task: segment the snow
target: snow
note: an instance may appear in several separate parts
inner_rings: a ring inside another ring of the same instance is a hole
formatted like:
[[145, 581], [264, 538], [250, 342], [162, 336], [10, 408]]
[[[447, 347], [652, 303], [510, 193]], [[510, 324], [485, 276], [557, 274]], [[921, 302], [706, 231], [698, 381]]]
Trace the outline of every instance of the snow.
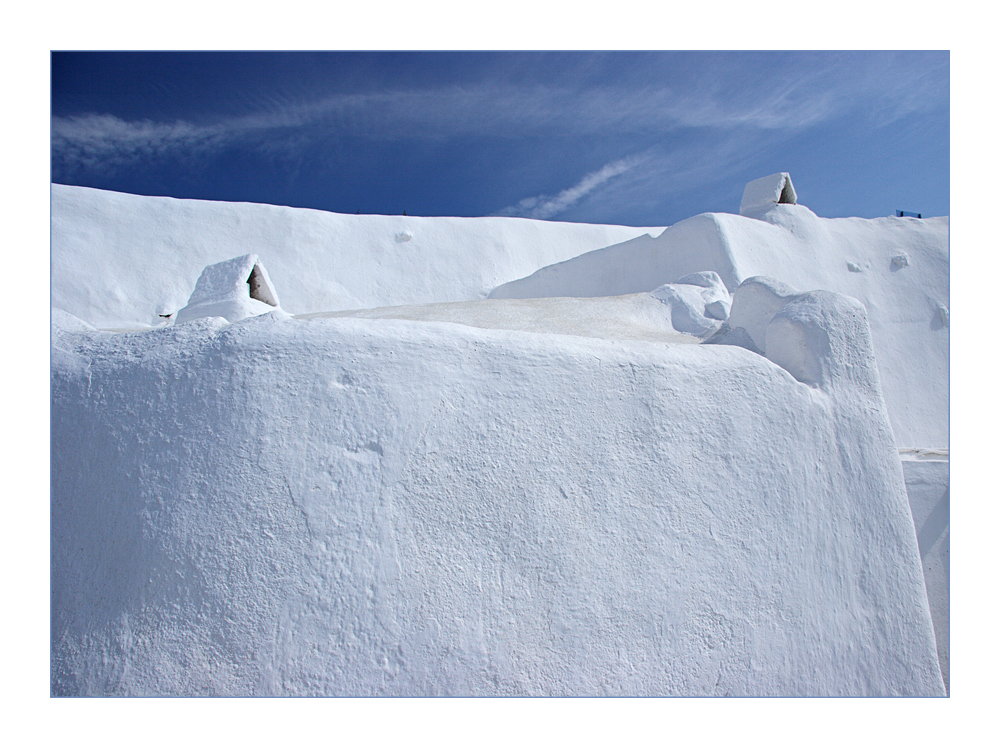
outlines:
[[[650, 291], [696, 271], [714, 270], [732, 292], [746, 279], [763, 275], [800, 290], [830, 290], [858, 299], [867, 309], [889, 416], [900, 448], [944, 448], [948, 447], [949, 317], [949, 223], [947, 218], [820, 218], [803, 205], [770, 203], [770, 208], [751, 217], [720, 213], [702, 214], [673, 225], [654, 238], [641, 237], [549, 266], [494, 289], [491, 298], [519, 298], [557, 296], [602, 296]], [[906, 253], [906, 264], [893, 259]]]
[[[575, 336], [479, 329], [447, 322], [344, 318], [293, 319], [269, 313], [231, 324], [214, 317], [138, 334], [55, 329], [53, 360], [53, 693], [81, 695], [931, 695], [943, 693], [918, 550], [888, 421], [870, 391], [845, 378], [837, 396], [801, 384], [768, 360], [741, 348], [590, 339]], [[874, 371], [870, 350], [854, 360]]]
[[731, 297], [718, 275], [711, 271], [684, 276], [674, 284], [665, 284], [654, 290], [651, 295], [670, 307], [672, 325], [676, 330], [704, 338], [717, 331], [723, 322], [728, 318], [731, 304]]
[[764, 277], [753, 277], [741, 284], [733, 295], [732, 316], [707, 343], [738, 345], [766, 357], [786, 370], [799, 381], [814, 386], [832, 386], [841, 378], [848, 377], [857, 385], [863, 381], [873, 397], [881, 400], [881, 386], [873, 381], [878, 363], [855, 360], [857, 351], [872, 350], [870, 329], [864, 305], [850, 297], [822, 290], [799, 293], [776, 280]]
[[662, 231], [500, 219], [345, 216], [281, 208], [140, 197], [53, 185], [52, 492], [52, 694], [57, 695], [944, 695], [948, 676], [947, 219], [820, 219], [801, 205], [771, 203], [752, 217], [705, 213]]
[[766, 333], [768, 326], [775, 315], [797, 292], [787, 285], [773, 279], [761, 276], [756, 276], [743, 281], [734, 293], [731, 311], [728, 323], [729, 329], [737, 333], [742, 330], [750, 339], [749, 349], [764, 355], [766, 351]]
[[612, 340], [670, 341], [677, 344], [697, 343], [716, 332], [729, 313], [730, 296], [716, 274], [710, 272], [686, 277], [677, 284], [664, 285], [651, 293], [589, 298], [491, 299], [480, 301], [398, 306], [297, 315], [298, 319], [340, 318], [389, 319], [448, 322], [484, 329], [499, 329], [581, 336]]
[[499, 285], [490, 294], [490, 298], [532, 298], [552, 296], [604, 296], [646, 292], [690, 274], [707, 270], [716, 272], [731, 291], [739, 284], [718, 224], [719, 214], [702, 214], [677, 223], [655, 236], [639, 236], [615, 245], [591, 251], [540, 269], [525, 277]]
[[187, 305], [177, 313], [175, 322], [181, 322], [202, 317], [218, 316], [234, 322], [249, 316], [270, 312], [281, 305], [265, 268], [260, 263], [256, 254], [248, 254], [208, 266], [201, 273]]
[[946, 688], [950, 680], [950, 502], [949, 491], [950, 467], [947, 455], [925, 453], [921, 455], [905, 455], [902, 464], [910, 506], [916, 528], [925, 581], [936, 638], [938, 655]]
[[634, 294], [623, 296], [579, 299], [575, 298], [528, 299], [520, 300], [490, 300], [390, 307], [299, 315], [298, 319], [345, 317], [369, 319], [393, 319], [448, 322], [478, 328], [550, 333], [613, 340], [640, 340], [660, 342], [668, 340], [679, 344], [700, 342], [700, 338], [673, 327], [668, 307], [651, 294]]
[[53, 184], [51, 236], [52, 304], [97, 327], [112, 329], [140, 329], [158, 326], [187, 304], [203, 267], [239, 256], [256, 253], [280, 294], [283, 308], [292, 314], [392, 305], [473, 300], [483, 298], [496, 286], [584, 252], [663, 230], [550, 222], [516, 218], [439, 218], [351, 215], [265, 205], [149, 197]]
[[740, 215], [751, 216], [768, 209], [774, 204], [797, 204], [797, 196], [790, 176], [786, 171], [757, 179], [749, 183], [745, 187], [740, 207]]

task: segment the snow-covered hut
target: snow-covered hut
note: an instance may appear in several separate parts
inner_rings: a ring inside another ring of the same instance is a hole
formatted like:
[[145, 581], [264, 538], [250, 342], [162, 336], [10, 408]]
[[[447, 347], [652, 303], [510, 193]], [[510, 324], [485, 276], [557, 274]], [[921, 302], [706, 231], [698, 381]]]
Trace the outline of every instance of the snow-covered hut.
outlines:
[[797, 204], [797, 197], [789, 173], [781, 172], [751, 181], [745, 187], [740, 207], [740, 214], [744, 216], [768, 207], [772, 204]]
[[272, 311], [281, 305], [266, 270], [255, 254], [247, 254], [205, 267], [200, 276], [186, 306], [177, 313], [177, 323], [204, 317], [223, 317], [231, 322]]

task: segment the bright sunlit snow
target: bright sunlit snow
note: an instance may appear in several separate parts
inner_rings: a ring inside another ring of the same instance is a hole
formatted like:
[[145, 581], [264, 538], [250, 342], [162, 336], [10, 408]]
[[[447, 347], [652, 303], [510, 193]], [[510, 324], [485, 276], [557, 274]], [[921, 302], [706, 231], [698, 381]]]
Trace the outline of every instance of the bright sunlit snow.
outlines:
[[701, 214], [664, 229], [567, 224], [525, 219], [339, 215], [300, 209], [155, 198], [52, 185], [52, 693], [58, 695], [426, 695], [843, 696], [944, 695], [948, 668], [948, 218], [824, 219], [813, 214], [783, 172], [748, 184], [739, 214]]

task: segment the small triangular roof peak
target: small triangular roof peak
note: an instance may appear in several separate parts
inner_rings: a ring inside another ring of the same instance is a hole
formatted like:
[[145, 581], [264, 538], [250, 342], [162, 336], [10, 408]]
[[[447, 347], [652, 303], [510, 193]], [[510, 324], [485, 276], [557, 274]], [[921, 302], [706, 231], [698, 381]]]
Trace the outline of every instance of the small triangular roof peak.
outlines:
[[740, 207], [740, 215], [746, 215], [758, 212], [769, 207], [774, 204], [797, 204], [797, 196], [789, 173], [781, 172], [751, 181], [745, 187]]
[[247, 254], [207, 266], [203, 270], [189, 299], [187, 306], [178, 312], [177, 322], [208, 316], [223, 316], [231, 322], [240, 319], [269, 311], [280, 306], [277, 295], [267, 273], [256, 254]]

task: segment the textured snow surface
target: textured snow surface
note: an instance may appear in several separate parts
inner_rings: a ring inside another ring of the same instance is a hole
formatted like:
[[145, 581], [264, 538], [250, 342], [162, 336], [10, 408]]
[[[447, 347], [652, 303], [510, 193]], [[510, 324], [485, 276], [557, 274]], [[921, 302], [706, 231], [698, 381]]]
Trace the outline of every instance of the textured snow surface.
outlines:
[[950, 466], [948, 460], [934, 459], [904, 459], [902, 463], [909, 501], [917, 533], [929, 603], [937, 641], [937, 649], [943, 677], [947, 688], [950, 678], [950, 503], [949, 488]]
[[714, 270], [732, 292], [747, 278], [766, 275], [798, 290], [830, 290], [861, 300], [867, 310], [890, 418], [899, 448], [944, 448], [948, 447], [949, 325], [949, 223], [947, 218], [820, 218], [803, 205], [769, 203], [769, 207], [751, 217], [727, 214], [702, 214], [675, 224], [656, 237], [644, 236], [541, 269], [527, 277], [502, 285], [491, 293], [492, 298], [519, 298], [557, 296], [601, 296], [647, 292], [697, 271]]
[[728, 249], [720, 239], [719, 214], [702, 214], [677, 223], [655, 236], [647, 235], [636, 237], [616, 245], [584, 253], [579, 256], [539, 269], [528, 276], [502, 284], [491, 292], [490, 298], [525, 298], [559, 296], [581, 297], [619, 295], [651, 291], [661, 285], [676, 282], [680, 277], [710, 269], [718, 273], [730, 291], [739, 285], [728, 256]]
[[948, 679], [948, 219], [822, 219], [798, 204], [787, 173], [748, 184], [746, 215], [702, 214], [664, 230], [498, 219], [349, 216], [270, 206], [153, 198], [52, 185], [52, 693], [58, 695], [942, 695]]
[[[916, 535], [867, 337], [834, 335], [832, 375], [822, 386], [806, 386], [767, 359], [735, 346], [676, 345], [485, 329], [437, 321], [341, 318], [291, 319], [274, 312], [232, 324], [216, 317], [152, 331], [120, 334], [95, 331], [55, 314], [52, 365], [52, 687], [54, 694], [287, 694], [943, 695]], [[816, 297], [814, 316], [850, 331], [865, 320], [861, 305], [834, 295]]]
[[551, 222], [516, 218], [435, 218], [352, 215], [256, 204], [216, 202], [141, 196], [56, 184], [52, 185], [52, 304], [99, 328], [134, 328], [156, 326], [187, 304], [203, 267], [253, 253], [266, 268], [286, 312], [293, 314], [393, 305], [484, 299], [495, 286], [529, 274], [543, 266], [648, 233], [663, 230]]
[[755, 276], [741, 283], [733, 295], [733, 303], [727, 325], [730, 331], [737, 333], [741, 331], [748, 337], [746, 348], [765, 355], [766, 350], [766, 338], [767, 328], [770, 322], [786, 303], [799, 293], [796, 290], [776, 280], [762, 276]]

